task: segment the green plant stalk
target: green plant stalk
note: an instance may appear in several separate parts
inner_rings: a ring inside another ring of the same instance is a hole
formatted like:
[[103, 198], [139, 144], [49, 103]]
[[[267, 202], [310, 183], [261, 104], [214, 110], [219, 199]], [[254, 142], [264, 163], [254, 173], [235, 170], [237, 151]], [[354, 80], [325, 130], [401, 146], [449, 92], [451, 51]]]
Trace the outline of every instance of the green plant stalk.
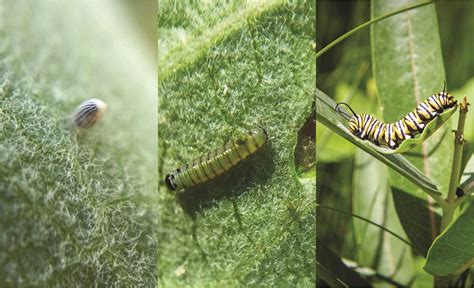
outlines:
[[435, 2], [433, 1], [428, 1], [430, 2], [426, 2], [419, 4], [411, 6], [383, 15], [373, 19], [360, 25], [348, 32], [344, 34], [326, 46], [316, 53], [316, 59], [320, 56], [326, 52], [331, 48], [341, 42], [346, 38], [357, 32], [362, 29], [367, 27], [377, 22], [389, 17], [420, 7], [433, 3]]
[[[463, 145], [465, 141], [464, 138], [464, 127], [469, 105], [465, 96], [460, 104], [458, 124], [457, 130], [455, 132], [455, 140], [452, 166], [447, 198], [441, 207], [442, 207], [443, 212], [440, 230], [440, 233], [446, 229], [452, 221], [456, 209], [462, 201], [467, 198], [466, 196], [456, 199], [456, 189], [458, 185], [461, 167]], [[434, 287], [448, 287], [452, 281], [452, 277], [434, 277]]]
[[318, 262], [316, 262], [316, 269], [317, 275], [332, 287], [348, 287], [347, 285], [335, 276], [322, 265]]
[[[457, 129], [455, 132], [455, 141], [452, 166], [449, 186], [448, 193], [445, 203], [447, 205], [443, 205], [443, 213], [440, 232], [442, 232], [452, 222], [454, 213], [461, 201], [456, 201], [456, 189], [459, 182], [459, 178], [461, 170], [462, 152], [464, 143], [464, 129], [466, 117], [468, 110], [468, 104], [467, 99], [468, 98], [464, 97], [463, 102], [459, 104], [460, 106], [458, 125]], [[465, 196], [460, 198], [466, 198]]]

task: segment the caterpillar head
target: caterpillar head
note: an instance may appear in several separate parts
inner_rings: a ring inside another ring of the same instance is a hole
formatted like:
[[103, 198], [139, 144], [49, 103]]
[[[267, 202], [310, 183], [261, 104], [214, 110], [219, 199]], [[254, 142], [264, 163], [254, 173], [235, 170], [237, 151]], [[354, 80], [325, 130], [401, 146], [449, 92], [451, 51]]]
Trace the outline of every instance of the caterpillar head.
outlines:
[[447, 92], [446, 93], [447, 84], [445, 80], [444, 82], [444, 86], [443, 91], [442, 91], [438, 93], [438, 96], [441, 101], [440, 101], [444, 107], [443, 107], [444, 109], [451, 108], [457, 105], [457, 100], [451, 95]]
[[249, 135], [251, 135], [256, 143], [258, 147], [262, 147], [266, 142], [268, 139], [268, 135], [266, 131], [263, 127], [255, 127], [249, 131]]
[[359, 119], [357, 119], [361, 116], [357, 115], [352, 117], [351, 117], [349, 121], [348, 126], [349, 130], [352, 134], [357, 136], [360, 135], [361, 131], [359, 123]]
[[165, 180], [166, 185], [170, 190], [175, 191], [177, 189], [177, 185], [174, 183], [175, 175], [173, 174], [176, 174], [172, 172], [172, 173], [166, 175]]
[[[361, 115], [357, 115], [347, 103], [341, 102], [335, 106], [335, 108], [336, 112], [340, 113], [346, 120], [349, 120], [348, 127], [350, 132], [354, 135], [358, 136], [360, 135], [362, 131], [361, 130], [360, 123], [362, 123]], [[352, 116], [341, 109], [341, 105], [345, 106], [349, 109], [353, 116]]]
[[455, 97], [454, 99], [454, 96], [448, 93], [444, 93], [446, 98], [446, 103], [447, 103], [449, 107], [453, 107], [457, 105], [458, 103], [458, 99], [457, 101]]

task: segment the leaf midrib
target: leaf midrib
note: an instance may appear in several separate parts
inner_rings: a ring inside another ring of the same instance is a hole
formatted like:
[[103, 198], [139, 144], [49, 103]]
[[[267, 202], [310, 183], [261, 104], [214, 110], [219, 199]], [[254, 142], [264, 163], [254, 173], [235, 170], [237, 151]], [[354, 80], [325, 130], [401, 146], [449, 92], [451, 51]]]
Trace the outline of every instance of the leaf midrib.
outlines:
[[164, 81], [176, 71], [186, 66], [190, 65], [206, 53], [211, 48], [213, 44], [218, 42], [224, 38], [248, 24], [250, 19], [258, 16], [267, 11], [271, 11], [286, 2], [282, 0], [271, 0], [263, 2], [257, 1], [250, 2], [242, 8], [231, 14], [215, 25], [197, 36], [191, 35], [186, 43], [179, 42], [172, 46], [169, 50], [166, 56], [158, 60], [158, 73], [160, 81]]
[[[410, 61], [413, 83], [413, 93], [415, 100], [417, 104], [422, 102], [420, 95], [420, 90], [419, 83], [417, 75], [417, 63], [416, 63], [413, 40], [413, 35], [411, 22], [410, 13], [406, 13], [405, 19], [407, 24], [407, 28], [409, 48], [409, 53]], [[428, 196], [427, 198], [429, 215], [430, 223], [430, 227], [432, 240], [434, 240], [438, 234], [436, 224], [434, 212], [433, 199]], [[429, 179], [431, 176], [430, 169], [430, 165], [428, 159], [428, 151], [427, 142], [421, 143], [422, 147], [423, 172]]]

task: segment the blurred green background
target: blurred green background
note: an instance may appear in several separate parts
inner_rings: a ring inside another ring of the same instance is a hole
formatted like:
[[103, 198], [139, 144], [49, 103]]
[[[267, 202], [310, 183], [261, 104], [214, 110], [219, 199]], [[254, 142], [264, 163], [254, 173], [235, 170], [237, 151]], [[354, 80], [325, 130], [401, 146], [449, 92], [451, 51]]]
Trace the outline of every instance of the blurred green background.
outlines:
[[[381, 212], [377, 212], [377, 205], [390, 205], [391, 197], [381, 196], [372, 202], [361, 206], [360, 195], [353, 195], [354, 187], [361, 184], [356, 181], [362, 177], [360, 168], [369, 167], [374, 172], [369, 176], [366, 190], [377, 189], [384, 191], [386, 184], [377, 182], [387, 168], [379, 165], [362, 153], [350, 143], [318, 123], [317, 128], [317, 203], [373, 219], [378, 219], [380, 223], [389, 218]], [[370, 28], [358, 32], [334, 47], [317, 59], [317, 87], [334, 98], [338, 102], [348, 102], [355, 111], [361, 111], [381, 117], [377, 95], [376, 83], [372, 75]], [[466, 1], [450, 2], [443, 1], [436, 3], [436, 8], [448, 87], [451, 94], [460, 99], [466, 94], [473, 103], [474, 87], [474, 62], [471, 57], [474, 46], [473, 30], [474, 24], [474, 5]], [[329, 249], [345, 259], [351, 259], [370, 268], [377, 267], [380, 259], [364, 260], [364, 249], [369, 249], [370, 241], [364, 243], [363, 239], [371, 240], [370, 225], [346, 215], [323, 208], [317, 208], [317, 229], [318, 251]], [[317, 1], [317, 50], [321, 49], [341, 35], [370, 19], [370, 2], [339, 2]], [[414, 285], [421, 287], [425, 285], [432, 285], [429, 274], [422, 270], [423, 258], [415, 256], [415, 262], [410, 264], [416, 272]], [[466, 137], [472, 150], [474, 137], [472, 110], [466, 128]], [[403, 253], [412, 253], [410, 246], [397, 242], [391, 247], [402, 247]], [[398, 271], [394, 278], [403, 279], [403, 271], [397, 269], [401, 263], [394, 263], [394, 268], [390, 271]], [[374, 276], [374, 284], [381, 285], [386, 282]], [[400, 223], [384, 223], [396, 230]], [[457, 122], [457, 114], [451, 120]], [[377, 227], [375, 233], [383, 233]], [[317, 252], [318, 257], [326, 254]], [[387, 241], [397, 241], [389, 237]], [[391, 214], [392, 219], [398, 217]]]

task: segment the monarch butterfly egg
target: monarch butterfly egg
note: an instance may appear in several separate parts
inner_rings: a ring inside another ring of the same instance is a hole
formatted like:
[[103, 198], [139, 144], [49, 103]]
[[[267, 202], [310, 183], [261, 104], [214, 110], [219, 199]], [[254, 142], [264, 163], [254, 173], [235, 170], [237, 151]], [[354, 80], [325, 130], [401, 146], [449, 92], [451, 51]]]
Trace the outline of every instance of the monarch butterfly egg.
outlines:
[[101, 120], [107, 108], [107, 104], [99, 99], [90, 99], [81, 103], [76, 109], [73, 115], [72, 120], [73, 125], [78, 128], [89, 128], [93, 126]]

